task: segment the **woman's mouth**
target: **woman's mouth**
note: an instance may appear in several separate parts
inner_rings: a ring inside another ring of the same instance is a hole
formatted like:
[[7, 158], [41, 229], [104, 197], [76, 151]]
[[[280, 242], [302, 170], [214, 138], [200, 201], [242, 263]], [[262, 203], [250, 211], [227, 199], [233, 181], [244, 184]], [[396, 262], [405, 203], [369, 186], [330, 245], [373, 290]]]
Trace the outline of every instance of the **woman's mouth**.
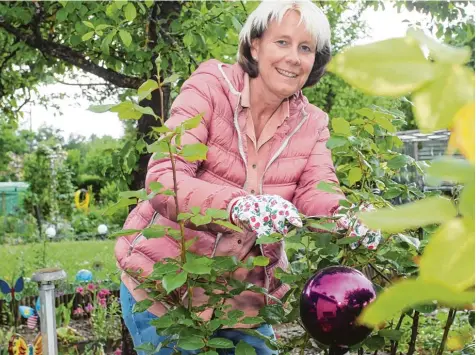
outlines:
[[291, 72], [277, 68], [276, 69], [278, 72], [279, 73], [284, 76], [290, 78], [296, 78], [298, 75], [292, 72]]

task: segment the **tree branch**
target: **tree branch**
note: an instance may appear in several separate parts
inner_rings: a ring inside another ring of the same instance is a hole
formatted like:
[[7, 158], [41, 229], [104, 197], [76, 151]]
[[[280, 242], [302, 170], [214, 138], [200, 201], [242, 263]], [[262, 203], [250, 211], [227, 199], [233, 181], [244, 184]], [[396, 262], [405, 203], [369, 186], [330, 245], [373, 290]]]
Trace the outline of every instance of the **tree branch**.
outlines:
[[407, 355], [411, 355], [415, 352], [416, 344], [416, 339], [418, 334], [419, 318], [420, 312], [416, 311], [415, 311], [413, 315], [413, 319], [411, 337], [408, 350]]
[[59, 83], [60, 83], [64, 85], [77, 86], [84, 86], [88, 87], [97, 86], [107, 86], [111, 84], [109, 83], [72, 83], [64, 82], [60, 80], [56, 79], [55, 80]]
[[444, 330], [443, 336], [438, 350], [437, 355], [442, 355], [444, 351], [449, 331], [452, 324], [455, 318], [456, 314], [456, 310], [454, 309], [450, 309], [448, 315]]
[[137, 89], [142, 84], [143, 80], [140, 78], [128, 76], [100, 66], [87, 59], [83, 54], [72, 49], [64, 45], [48, 41], [28, 33], [23, 32], [5, 22], [0, 22], [0, 28], [4, 29], [19, 40], [25, 43], [31, 47], [37, 49], [45, 55], [51, 56], [62, 60], [65, 62], [80, 68], [87, 72], [91, 73], [109, 82], [114, 85], [119, 87]]

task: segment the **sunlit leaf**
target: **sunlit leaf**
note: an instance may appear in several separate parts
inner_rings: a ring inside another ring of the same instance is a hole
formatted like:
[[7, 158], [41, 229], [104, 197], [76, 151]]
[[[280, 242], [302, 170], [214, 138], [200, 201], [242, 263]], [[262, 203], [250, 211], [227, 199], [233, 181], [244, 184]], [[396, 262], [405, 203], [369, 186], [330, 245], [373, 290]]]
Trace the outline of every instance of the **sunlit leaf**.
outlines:
[[132, 2], [128, 2], [124, 9], [124, 14], [127, 21], [133, 21], [136, 17], [137, 14], [136, 9], [133, 3]]
[[192, 259], [187, 261], [183, 266], [183, 269], [189, 273], [198, 274], [210, 274], [211, 272], [211, 267], [213, 263], [213, 260], [205, 257], [201, 257], [201, 258]]
[[452, 65], [438, 65], [437, 77], [421, 89], [412, 94], [412, 98], [414, 105], [413, 109], [418, 126], [422, 132], [430, 132], [435, 130], [448, 128], [451, 126], [457, 112], [464, 106], [470, 103], [474, 102], [474, 76], [472, 72], [469, 68]]
[[132, 37], [130, 33], [128, 31], [124, 30], [119, 30], [119, 35], [122, 41], [126, 47], [129, 47], [132, 41]]
[[[463, 290], [473, 285], [475, 280], [475, 271], [474, 267], [475, 255], [475, 242], [474, 233], [466, 229], [465, 225], [461, 219], [454, 219], [441, 226], [431, 238], [419, 262], [421, 279], [430, 282], [439, 282], [452, 287], [457, 290]], [[442, 260], [444, 260], [444, 267], [442, 267]]]
[[357, 182], [361, 180], [362, 178], [362, 170], [358, 167], [355, 167], [351, 168], [348, 175], [349, 185], [352, 186]]
[[475, 106], [474, 102], [466, 105], [459, 110], [456, 114], [453, 122], [452, 131], [448, 145], [450, 153], [458, 149], [467, 159], [473, 163], [475, 162]]
[[177, 274], [169, 274], [164, 277], [162, 281], [163, 286], [167, 293], [168, 294], [174, 290], [182, 286], [186, 282], [188, 273], [184, 271]]
[[425, 303], [431, 303], [434, 299], [440, 303], [450, 307], [461, 307], [473, 303], [474, 299], [474, 292], [460, 292], [441, 284], [425, 282], [421, 280], [408, 279], [396, 283], [381, 292], [375, 301], [365, 308], [359, 318], [359, 322], [374, 327], [391, 318], [404, 309], [410, 308], [414, 305]]
[[338, 75], [355, 87], [371, 95], [402, 96], [421, 87], [434, 77], [434, 65], [425, 58], [416, 39], [406, 37], [386, 40], [365, 45], [355, 46], [350, 48], [335, 56], [328, 67], [328, 70]]
[[195, 116], [194, 117], [183, 122], [182, 124], [185, 130], [193, 129], [194, 128], [198, 127], [201, 121], [202, 117], [202, 115], [200, 114]]
[[427, 175], [433, 178], [437, 178], [441, 182], [445, 181], [449, 182], [462, 183], [466, 183], [474, 179], [474, 166], [467, 161], [463, 159], [450, 157], [443, 157], [431, 161], [431, 164], [426, 170]]
[[424, 226], [431, 224], [437, 224], [446, 222], [456, 216], [457, 211], [451, 200], [440, 197], [432, 197], [391, 208], [387, 208], [369, 212], [360, 212], [359, 216], [366, 225], [373, 229], [380, 229], [384, 231], [392, 233], [401, 232], [407, 229], [411, 229]]
[[348, 121], [343, 118], [337, 117], [339, 118], [336, 118], [332, 119], [332, 126], [334, 133], [339, 134], [345, 136], [350, 136], [351, 134], [350, 125]]
[[253, 259], [253, 265], [258, 266], [267, 266], [269, 263], [269, 259], [266, 257], [262, 256], [258, 256]]
[[102, 113], [110, 111], [110, 109], [114, 106], [116, 105], [112, 104], [108, 104], [106, 105], [93, 105], [88, 107], [88, 110], [97, 113]]
[[186, 160], [192, 162], [200, 160], [205, 160], [207, 155], [208, 147], [205, 145], [201, 143], [195, 143], [197, 144], [193, 144], [185, 145], [180, 152], [180, 156], [181, 156]]

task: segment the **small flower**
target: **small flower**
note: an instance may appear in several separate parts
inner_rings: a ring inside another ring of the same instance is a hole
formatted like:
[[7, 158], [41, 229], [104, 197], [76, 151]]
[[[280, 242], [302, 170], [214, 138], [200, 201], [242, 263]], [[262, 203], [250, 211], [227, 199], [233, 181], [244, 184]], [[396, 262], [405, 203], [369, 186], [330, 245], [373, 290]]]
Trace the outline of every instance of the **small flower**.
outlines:
[[121, 348], [117, 348], [114, 352], [113, 354], [116, 355], [122, 355], [122, 351]]
[[370, 250], [372, 250], [376, 248], [372, 245], [369, 245], [368, 248]]
[[269, 217], [267, 216], [266, 215], [263, 219], [264, 222], [268, 222], [269, 221]]
[[78, 293], [82, 295], [84, 294], [84, 288], [80, 286], [76, 288], [76, 293]]
[[260, 223], [258, 221], [254, 226], [255, 228], [259, 228], [260, 227]]
[[94, 291], [96, 287], [94, 284], [90, 283], [87, 285], [87, 289], [90, 291]]
[[106, 308], [106, 299], [104, 298], [99, 298], [98, 301], [99, 305], [104, 308]]
[[101, 289], [98, 293], [98, 297], [100, 298], [104, 298], [111, 294], [110, 290], [106, 289]]
[[88, 303], [85, 308], [85, 310], [87, 313], [91, 313], [94, 308], [91, 303]]
[[274, 213], [271, 217], [273, 220], [277, 218], [277, 215], [275, 214]]
[[282, 211], [279, 211], [279, 215], [284, 215], [284, 211], [280, 210]]
[[80, 307], [76, 308], [73, 312], [73, 315], [80, 315], [84, 313], [84, 310]]

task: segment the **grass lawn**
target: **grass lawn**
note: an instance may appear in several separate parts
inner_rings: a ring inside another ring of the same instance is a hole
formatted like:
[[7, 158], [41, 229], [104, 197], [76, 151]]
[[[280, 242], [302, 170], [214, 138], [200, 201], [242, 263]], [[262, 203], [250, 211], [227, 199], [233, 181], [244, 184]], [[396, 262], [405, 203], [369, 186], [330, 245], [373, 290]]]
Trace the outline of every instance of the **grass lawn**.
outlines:
[[[93, 272], [94, 280], [102, 280], [107, 279], [118, 280], [118, 273], [114, 253], [115, 240], [98, 241], [95, 240], [91, 241], [67, 241], [47, 243], [46, 248], [46, 267], [59, 267], [65, 270], [67, 274], [68, 281], [74, 281], [76, 272], [81, 269], [87, 269]], [[36, 269], [40, 266], [43, 259], [43, 243], [35, 243], [37, 244], [15, 245], [17, 246], [4, 245], [0, 246], [0, 278], [4, 278], [10, 283], [13, 276], [18, 277], [19, 272], [23, 269], [25, 277], [30, 277]]]

